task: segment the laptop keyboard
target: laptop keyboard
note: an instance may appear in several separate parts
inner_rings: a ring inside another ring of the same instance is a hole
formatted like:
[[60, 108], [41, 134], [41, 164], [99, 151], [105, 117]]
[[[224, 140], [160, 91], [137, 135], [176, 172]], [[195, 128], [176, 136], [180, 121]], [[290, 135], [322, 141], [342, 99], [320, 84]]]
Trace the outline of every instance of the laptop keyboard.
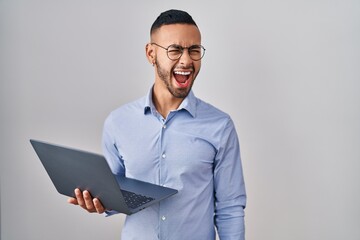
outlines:
[[140, 206], [153, 200], [155, 199], [150, 197], [149, 197], [138, 194], [131, 192], [123, 190], [122, 189], [122, 193], [124, 197], [125, 201], [129, 208], [133, 208], [134, 209]]

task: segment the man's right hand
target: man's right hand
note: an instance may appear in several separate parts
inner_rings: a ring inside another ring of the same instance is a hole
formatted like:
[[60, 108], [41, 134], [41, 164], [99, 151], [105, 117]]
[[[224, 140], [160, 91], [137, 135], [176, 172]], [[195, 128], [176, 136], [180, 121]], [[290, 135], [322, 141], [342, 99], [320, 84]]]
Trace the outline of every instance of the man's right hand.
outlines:
[[97, 212], [97, 213], [101, 214], [105, 212], [105, 209], [98, 198], [92, 198], [92, 197], [89, 191], [85, 190], [86, 191], [81, 192], [81, 190], [77, 188], [74, 192], [75, 192], [75, 198], [70, 198], [68, 199], [68, 203], [75, 205], [79, 205], [80, 206], [84, 209], [88, 211], [89, 213], [93, 213]]

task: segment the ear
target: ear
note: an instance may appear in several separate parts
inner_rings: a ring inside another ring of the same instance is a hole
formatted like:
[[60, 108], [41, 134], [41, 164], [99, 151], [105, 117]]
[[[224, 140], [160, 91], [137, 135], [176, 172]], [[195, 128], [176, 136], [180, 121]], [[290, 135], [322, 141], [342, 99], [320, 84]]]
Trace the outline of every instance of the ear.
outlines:
[[155, 64], [155, 51], [153, 46], [151, 46], [153, 45], [149, 43], [147, 44], [146, 45], [145, 49], [147, 60], [148, 58], [148, 62], [153, 65]]

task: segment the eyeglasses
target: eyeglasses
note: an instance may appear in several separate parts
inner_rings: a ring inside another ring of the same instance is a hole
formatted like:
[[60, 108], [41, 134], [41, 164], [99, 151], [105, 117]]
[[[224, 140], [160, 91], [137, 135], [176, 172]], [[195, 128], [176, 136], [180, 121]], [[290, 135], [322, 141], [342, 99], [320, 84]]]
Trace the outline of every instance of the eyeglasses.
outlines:
[[167, 51], [167, 55], [170, 60], [178, 60], [183, 55], [184, 49], [187, 49], [189, 54], [190, 58], [195, 61], [199, 61], [204, 56], [205, 52], [206, 49], [203, 46], [199, 45], [193, 45], [189, 47], [183, 47], [179, 45], [175, 44], [173, 44], [167, 47], [167, 48], [160, 45], [156, 43], [150, 43], [157, 46]]

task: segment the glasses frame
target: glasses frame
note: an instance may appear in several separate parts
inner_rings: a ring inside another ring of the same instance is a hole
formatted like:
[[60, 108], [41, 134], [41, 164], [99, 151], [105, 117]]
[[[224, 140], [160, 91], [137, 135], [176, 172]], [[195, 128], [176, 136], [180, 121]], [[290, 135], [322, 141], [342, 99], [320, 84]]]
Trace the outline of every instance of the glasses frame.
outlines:
[[[185, 49], [189, 50], [188, 51], [189, 57], [194, 61], [198, 61], [202, 59], [204, 57], [206, 49], [201, 45], [194, 45], [187, 47], [182, 47], [181, 45], [173, 44], [172, 44], [167, 47], [162, 46], [156, 43], [152, 42], [151, 45], [154, 45], [159, 47], [165, 50], [166, 50], [168, 58], [173, 61], [180, 59], [183, 54]], [[189, 49], [194, 48], [194, 47], [198, 47], [202, 48], [203, 52], [202, 56], [198, 59], [193, 59], [191, 55], [190, 54]], [[175, 46], [181, 50], [181, 53], [178, 58], [174, 59], [173, 59], [169, 57], [169, 53], [168, 49], [173, 46]]]

